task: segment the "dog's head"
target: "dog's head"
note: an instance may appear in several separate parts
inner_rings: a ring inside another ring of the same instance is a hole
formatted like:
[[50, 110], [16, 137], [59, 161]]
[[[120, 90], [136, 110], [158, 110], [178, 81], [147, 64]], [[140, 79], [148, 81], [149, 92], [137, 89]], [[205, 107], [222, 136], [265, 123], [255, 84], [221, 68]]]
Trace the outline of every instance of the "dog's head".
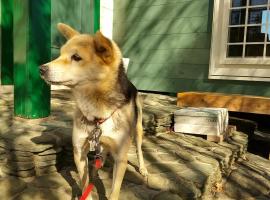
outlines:
[[116, 72], [119, 64], [121, 60], [121, 54], [119, 49], [115, 43], [102, 35], [102, 33], [98, 31], [95, 35], [91, 35], [81, 34], [69, 26], [59, 22], [58, 27], [59, 30], [67, 40], [66, 44], [62, 46], [60, 52], [60, 56], [56, 59], [50, 62], [40, 66], [40, 75], [47, 83], [52, 84], [63, 85], [71, 87], [87, 83], [98, 84], [107, 79], [112, 73]]

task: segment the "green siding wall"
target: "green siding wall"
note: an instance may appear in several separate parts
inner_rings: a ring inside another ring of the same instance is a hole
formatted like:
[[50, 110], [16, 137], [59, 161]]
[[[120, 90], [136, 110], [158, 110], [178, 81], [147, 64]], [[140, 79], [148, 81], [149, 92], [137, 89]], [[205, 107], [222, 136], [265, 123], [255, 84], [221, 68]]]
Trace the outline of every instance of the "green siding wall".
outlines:
[[130, 58], [130, 63], [128, 71], [128, 75], [130, 79], [139, 89], [144, 90], [167, 92], [200, 91], [205, 91], [265, 96], [270, 96], [270, 82], [241, 81], [219, 80], [208, 80], [208, 74], [211, 40], [211, 30], [212, 22], [213, 0], [135, 0], [114, 0], [114, 25], [113, 36], [115, 41], [119, 44], [122, 49], [124, 56]]
[[51, 10], [52, 14], [51, 21], [52, 54], [53, 58], [57, 57], [59, 53], [59, 49], [66, 41], [62, 35], [60, 35], [57, 29], [57, 23], [61, 22], [67, 24], [71, 26], [77, 30], [83, 33], [93, 33], [94, 31], [94, 15], [93, 13], [94, 9], [94, 5], [93, 0], [53, 0], [52, 2], [52, 6]]

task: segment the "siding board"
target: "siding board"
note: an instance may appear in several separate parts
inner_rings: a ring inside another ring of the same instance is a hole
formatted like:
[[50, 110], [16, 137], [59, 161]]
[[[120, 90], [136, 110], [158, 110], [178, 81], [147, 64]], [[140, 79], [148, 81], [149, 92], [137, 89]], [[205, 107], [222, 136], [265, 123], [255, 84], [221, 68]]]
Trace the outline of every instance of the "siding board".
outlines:
[[52, 46], [58, 47], [65, 43], [65, 39], [60, 35], [57, 29], [57, 23], [61, 22], [69, 25], [77, 29], [77, 30], [81, 30], [81, 6], [82, 0], [67, 0], [69, 1], [63, 0], [58, 0], [56, 1], [52, 1], [51, 4], [52, 4], [51, 11], [51, 34]]
[[[158, 74], [158, 78], [166, 78], [170, 77], [170, 79], [184, 78], [188, 78], [191, 79], [195, 76], [199, 78], [199, 79], [208, 78], [204, 76], [207, 74], [207, 69], [205, 65], [188, 64], [184, 63], [178, 64], [179, 63], [165, 65], [165, 64], [143, 63], [141, 63], [131, 62], [129, 66], [128, 75], [131, 77], [139, 77], [141, 76], [145, 78], [149, 78], [151, 79], [157, 77], [157, 73]], [[132, 67], [135, 65], [137, 67]]]
[[191, 33], [189, 34], [179, 34], [163, 35], [165, 34], [157, 35], [138, 35], [138, 37], [135, 33], [134, 36], [128, 39], [122, 43], [124, 45], [121, 45], [124, 50], [124, 55], [130, 56], [129, 55], [129, 53], [135, 51], [146, 51], [155, 49], [181, 49], [185, 48], [190, 49], [205, 49], [205, 48], [209, 49], [210, 47], [210, 38], [209, 34], [205, 33]]
[[148, 1], [144, 0], [127, 1], [119, 0], [115, 0], [114, 2], [117, 7], [116, 9], [119, 10], [129, 8], [135, 8], [149, 6], [156, 6], [169, 4], [173, 4], [183, 2], [197, 1], [195, 0], [146, 0]]
[[159, 20], [159, 23], [154, 23], [154, 24], [148, 21], [138, 21], [134, 23], [127, 22], [121, 23], [117, 23], [119, 22], [114, 23], [114, 31], [115, 39], [120, 41], [124, 39], [132, 37], [134, 34], [134, 27], [136, 27], [136, 32], [140, 33], [141, 35], [156, 34], [167, 34], [192, 33], [207, 33], [208, 29], [207, 25], [208, 23], [208, 16], [204, 16], [206, 17], [199, 17], [179, 18], [174, 20], [173, 23], [169, 23], [172, 21], [166, 19], [164, 20]]
[[125, 56], [130, 57], [132, 62], [143, 63], [166, 65], [181, 64], [191, 64], [204, 65], [208, 65], [209, 61], [209, 49], [175, 49], [173, 50], [154, 50], [150, 52], [152, 53], [145, 53], [145, 54], [140, 51], [131, 51], [130, 54], [124, 54]]
[[[114, 13], [114, 17], [119, 23], [123, 21], [130, 21], [134, 23], [136, 21], [151, 21], [155, 23], [157, 19], [170, 19], [172, 20], [176, 18], [190, 17], [194, 17], [205, 16], [208, 12], [208, 0], [202, 0], [198, 1], [188, 1], [177, 3], [165, 5], [151, 6], [147, 6], [136, 8], [129, 8], [121, 10], [115, 9]], [[117, 4], [114, 5], [117, 6]]]
[[[259, 96], [263, 96], [270, 97], [269, 84], [261, 82], [256, 82], [232, 81], [226, 81], [222, 80], [218, 81], [214, 80], [199, 79], [190, 78], [192, 79], [184, 78], [162, 78], [158, 76], [150, 78], [151, 77], [144, 77], [140, 76], [138, 77], [134, 76], [129, 79], [141, 90], [154, 91], [160, 91], [173, 93], [177, 92], [198, 91], [204, 91], [224, 93], [231, 94], [249, 94]], [[159, 86], [157, 90], [157, 85]]]

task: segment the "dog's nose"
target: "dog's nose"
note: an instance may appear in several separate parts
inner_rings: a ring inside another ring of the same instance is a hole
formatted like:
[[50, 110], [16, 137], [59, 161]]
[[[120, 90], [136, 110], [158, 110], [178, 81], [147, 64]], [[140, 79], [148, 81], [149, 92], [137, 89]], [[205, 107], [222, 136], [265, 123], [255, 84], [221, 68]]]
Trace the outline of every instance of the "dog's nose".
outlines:
[[45, 75], [48, 70], [48, 66], [46, 65], [42, 65], [40, 66], [39, 67], [40, 76], [41, 74], [42, 76]]

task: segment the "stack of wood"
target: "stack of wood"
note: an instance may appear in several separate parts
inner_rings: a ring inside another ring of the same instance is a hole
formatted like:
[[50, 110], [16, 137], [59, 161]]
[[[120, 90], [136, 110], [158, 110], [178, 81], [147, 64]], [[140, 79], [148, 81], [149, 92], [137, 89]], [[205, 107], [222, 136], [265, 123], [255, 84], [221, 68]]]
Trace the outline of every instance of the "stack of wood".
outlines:
[[187, 108], [183, 108], [174, 112], [174, 131], [183, 133], [192, 134], [207, 135], [207, 140], [217, 142], [223, 141], [224, 138], [228, 129], [228, 110], [225, 108], [199, 108], [189, 107]]

